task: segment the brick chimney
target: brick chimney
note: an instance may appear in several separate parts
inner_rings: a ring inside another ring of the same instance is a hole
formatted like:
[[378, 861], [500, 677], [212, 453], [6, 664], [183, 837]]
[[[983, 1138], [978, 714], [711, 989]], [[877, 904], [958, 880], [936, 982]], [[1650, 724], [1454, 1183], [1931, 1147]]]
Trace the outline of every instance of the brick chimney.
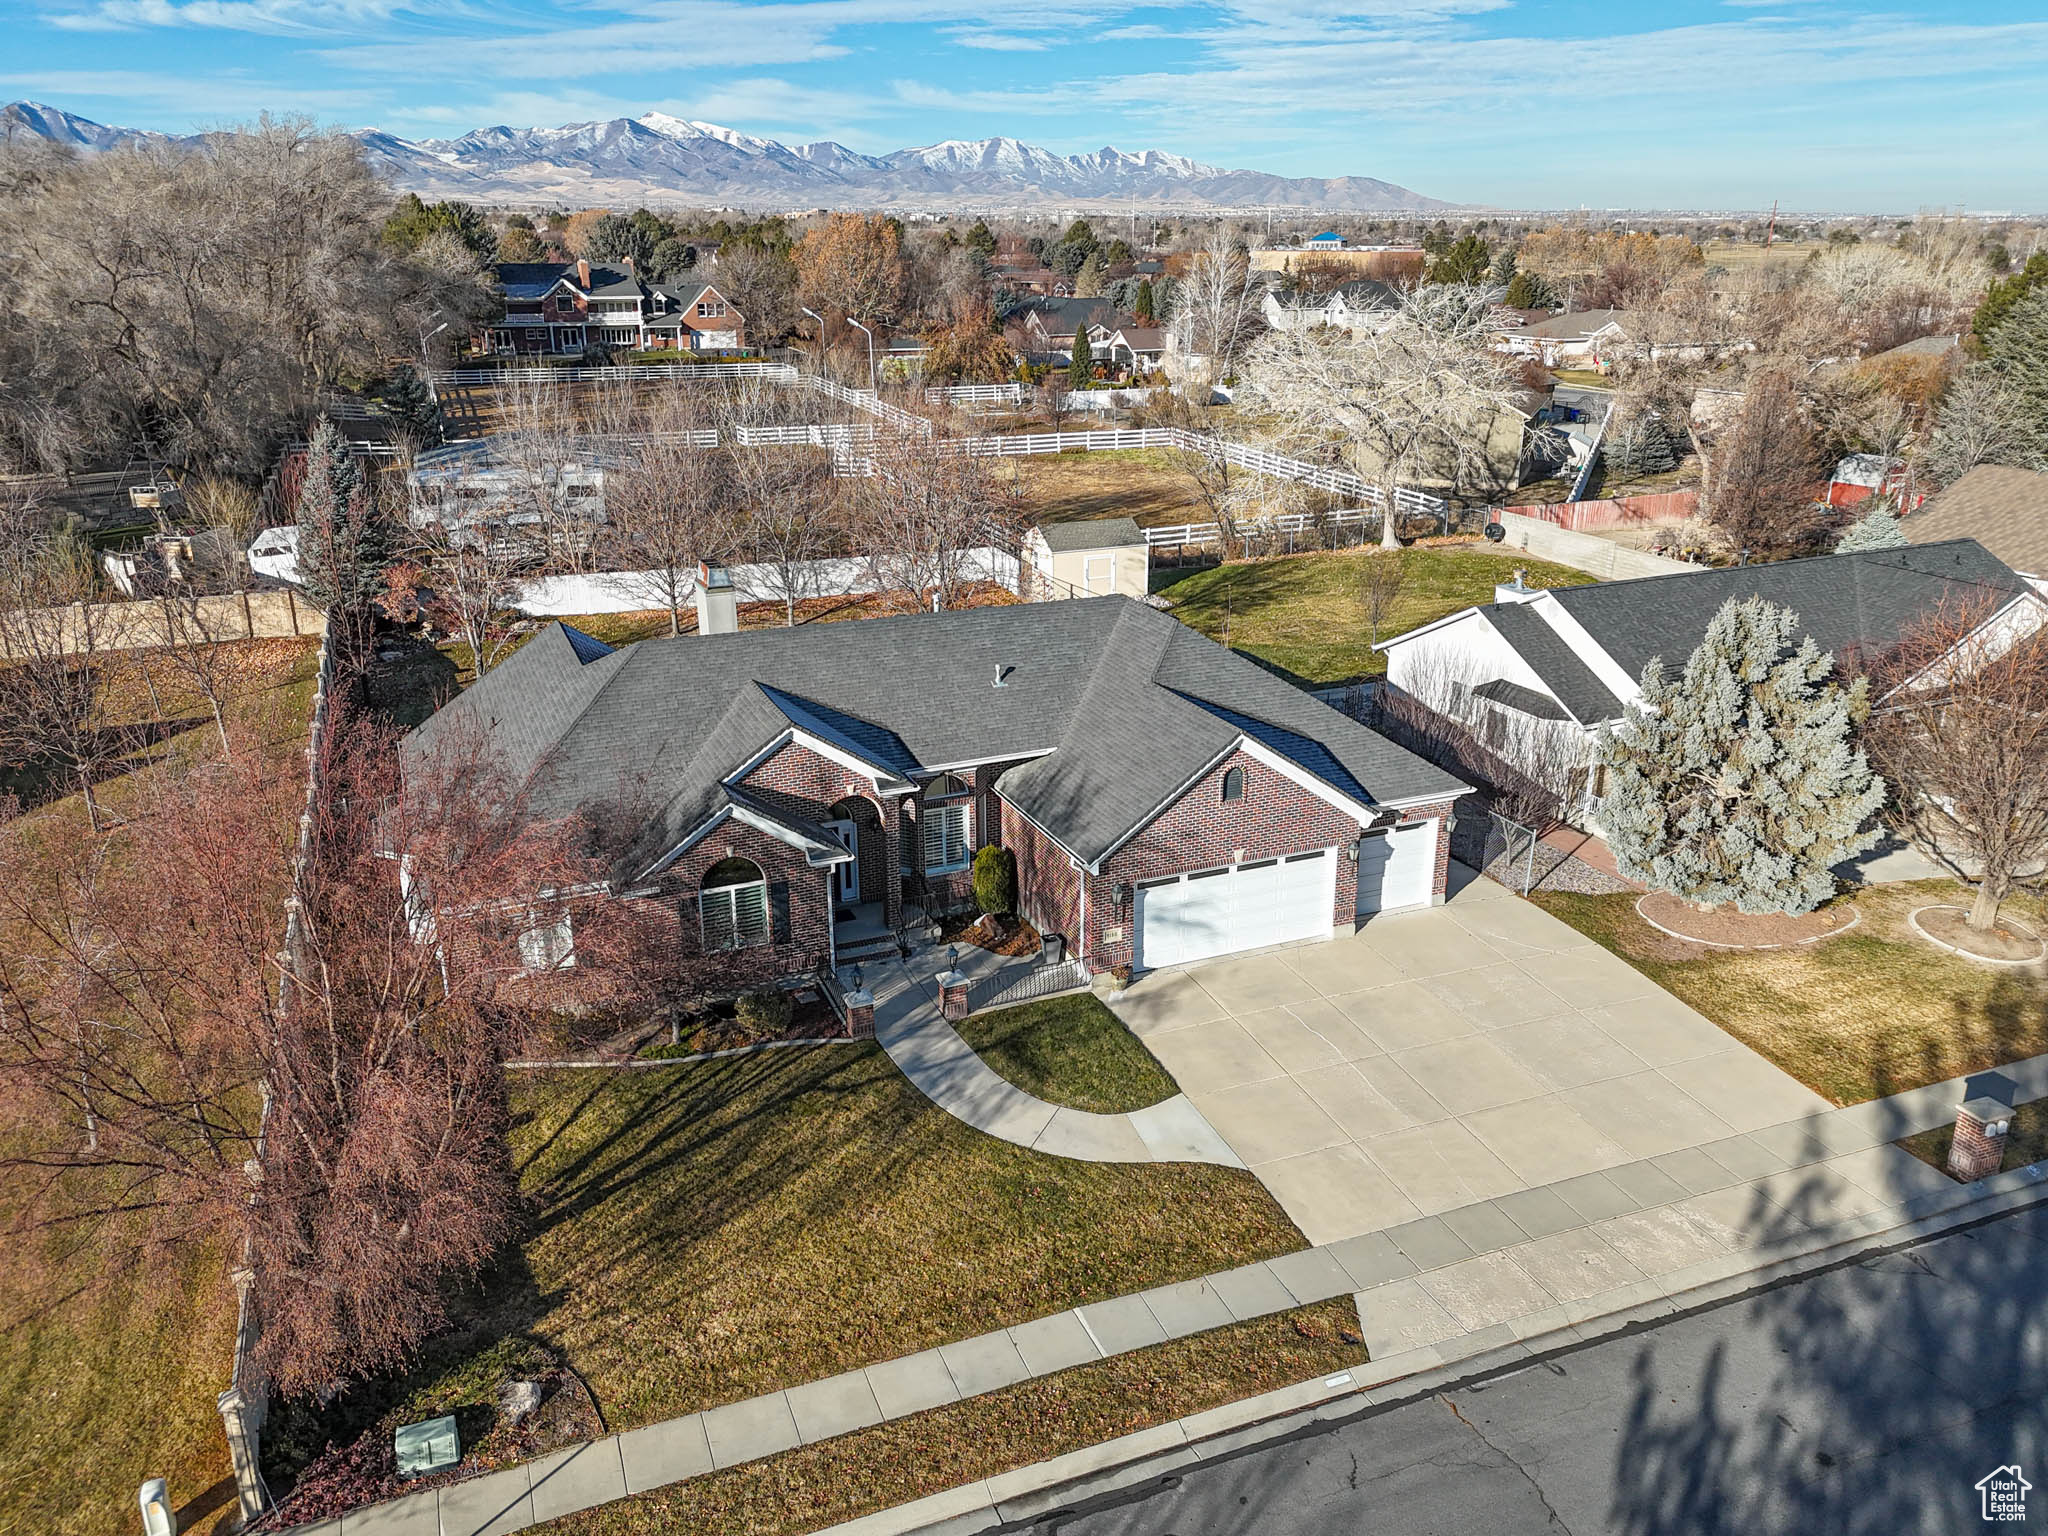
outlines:
[[695, 602], [699, 635], [726, 634], [738, 631], [737, 596], [727, 570], [701, 563], [697, 575]]
[[637, 276], [634, 259], [629, 255], [621, 258], [621, 262], [627, 271]]
[[587, 259], [578, 258], [576, 265], [580, 287], [587, 292], [591, 285], [591, 272], [590, 265]]

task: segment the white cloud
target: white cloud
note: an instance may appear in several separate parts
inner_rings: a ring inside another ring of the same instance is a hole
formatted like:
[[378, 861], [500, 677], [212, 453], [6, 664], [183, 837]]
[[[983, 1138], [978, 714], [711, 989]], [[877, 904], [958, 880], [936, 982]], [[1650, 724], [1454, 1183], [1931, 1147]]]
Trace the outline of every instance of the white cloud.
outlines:
[[948, 34], [948, 40], [958, 46], [991, 51], [1022, 52], [1044, 51], [1047, 45], [1042, 40], [1011, 34], [980, 31], [961, 31]]

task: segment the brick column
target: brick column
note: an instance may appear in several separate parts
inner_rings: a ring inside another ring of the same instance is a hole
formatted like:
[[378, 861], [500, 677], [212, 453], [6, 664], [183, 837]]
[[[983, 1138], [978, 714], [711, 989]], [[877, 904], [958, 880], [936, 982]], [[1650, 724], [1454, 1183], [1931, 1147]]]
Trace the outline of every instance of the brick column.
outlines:
[[884, 798], [881, 814], [884, 847], [885, 871], [884, 892], [885, 919], [891, 930], [900, 928], [903, 905], [901, 841], [903, 836], [901, 795]]
[[1952, 1175], [1966, 1182], [1987, 1177], [2001, 1170], [2012, 1109], [2002, 1101], [1981, 1095], [1959, 1104], [1947, 1166]]
[[857, 1039], [872, 1039], [874, 1035], [874, 997], [872, 991], [864, 987], [847, 994], [845, 998], [847, 1021], [850, 1037]]
[[969, 1012], [968, 977], [956, 970], [941, 973], [936, 979], [940, 989], [942, 1013], [947, 1020], [956, 1022], [965, 1018]]

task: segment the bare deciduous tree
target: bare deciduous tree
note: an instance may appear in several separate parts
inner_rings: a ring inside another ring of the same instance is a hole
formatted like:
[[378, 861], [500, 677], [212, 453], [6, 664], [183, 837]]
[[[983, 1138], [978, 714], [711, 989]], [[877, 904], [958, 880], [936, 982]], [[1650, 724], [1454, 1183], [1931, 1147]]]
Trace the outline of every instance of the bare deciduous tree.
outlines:
[[1500, 417], [1511, 413], [1519, 431], [1516, 368], [1490, 346], [1489, 304], [1482, 290], [1437, 284], [1411, 293], [1388, 325], [1372, 333], [1354, 334], [1327, 327], [1276, 332], [1262, 340], [1252, 354], [1247, 373], [1248, 392], [1274, 413], [1284, 435], [1317, 451], [1348, 450], [1358, 471], [1380, 489], [1383, 548], [1398, 546], [1397, 492], [1421, 474], [1455, 485], [1494, 470], [1488, 446]]
[[2048, 627], [2042, 627], [2036, 601], [1999, 618], [1995, 602], [1947, 606], [1910, 634], [1878, 671], [1879, 701], [1865, 729], [1872, 757], [1893, 789], [1891, 814], [1919, 847], [1959, 879], [1977, 886], [1968, 926], [1981, 932], [1994, 926], [2002, 902], [2019, 886], [2038, 883], [2048, 874]]
[[701, 562], [727, 562], [737, 534], [732, 459], [737, 450], [724, 443], [706, 445], [703, 434], [717, 431], [716, 418], [693, 389], [660, 396], [647, 410], [635, 440], [621, 444], [619, 459], [604, 481], [606, 522], [600, 541], [610, 567], [624, 575], [631, 592], [669, 612], [672, 635], [681, 633], [681, 612], [694, 589], [696, 569]]
[[1718, 447], [1710, 494], [1704, 497], [1704, 514], [1737, 548], [1768, 557], [1811, 551], [1830, 514], [1815, 496], [1820, 457], [1798, 393], [1787, 374], [1773, 369], [1753, 379], [1739, 419]]
[[825, 456], [812, 449], [765, 447], [737, 452], [732, 459], [733, 487], [743, 517], [737, 533], [737, 548], [755, 568], [750, 577], [751, 595], [783, 604], [786, 625], [794, 626], [798, 605], [824, 592], [823, 560], [847, 553], [841, 493]]
[[1366, 559], [1359, 578], [1358, 591], [1361, 607], [1367, 620], [1372, 641], [1377, 644], [1379, 626], [1393, 614], [1405, 584], [1406, 572], [1405, 563], [1399, 554], [1383, 550]]
[[967, 552], [985, 546], [1011, 547], [1016, 542], [1010, 522], [1011, 502], [996, 485], [986, 459], [961, 453], [941, 434], [898, 429], [879, 436], [869, 453], [873, 472], [854, 480], [851, 501], [854, 540], [866, 555], [878, 591], [893, 597], [900, 606], [915, 612], [934, 602], [941, 608], [951, 607], [966, 586], [987, 575], [972, 568]]
[[1263, 328], [1262, 312], [1263, 288], [1250, 265], [1246, 251], [1219, 229], [1192, 261], [1186, 274], [1175, 283], [1167, 327], [1182, 352], [1209, 358], [1213, 377], [1219, 379], [1234, 369], [1241, 355]]

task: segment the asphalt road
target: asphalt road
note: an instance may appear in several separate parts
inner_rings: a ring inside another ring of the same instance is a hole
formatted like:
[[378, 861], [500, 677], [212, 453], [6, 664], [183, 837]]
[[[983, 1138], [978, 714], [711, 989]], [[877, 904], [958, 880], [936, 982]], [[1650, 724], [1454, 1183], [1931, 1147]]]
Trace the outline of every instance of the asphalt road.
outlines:
[[[1879, 1536], [2048, 1527], [2048, 1209], [2039, 1208], [1550, 1358], [1503, 1376], [1328, 1423], [1118, 1495], [1040, 1518], [1026, 1529], [1066, 1536], [1587, 1536], [1772, 1536]], [[2037, 1484], [2025, 1524], [1986, 1526], [1974, 1484], [1992, 1470], [2014, 1462]]]

